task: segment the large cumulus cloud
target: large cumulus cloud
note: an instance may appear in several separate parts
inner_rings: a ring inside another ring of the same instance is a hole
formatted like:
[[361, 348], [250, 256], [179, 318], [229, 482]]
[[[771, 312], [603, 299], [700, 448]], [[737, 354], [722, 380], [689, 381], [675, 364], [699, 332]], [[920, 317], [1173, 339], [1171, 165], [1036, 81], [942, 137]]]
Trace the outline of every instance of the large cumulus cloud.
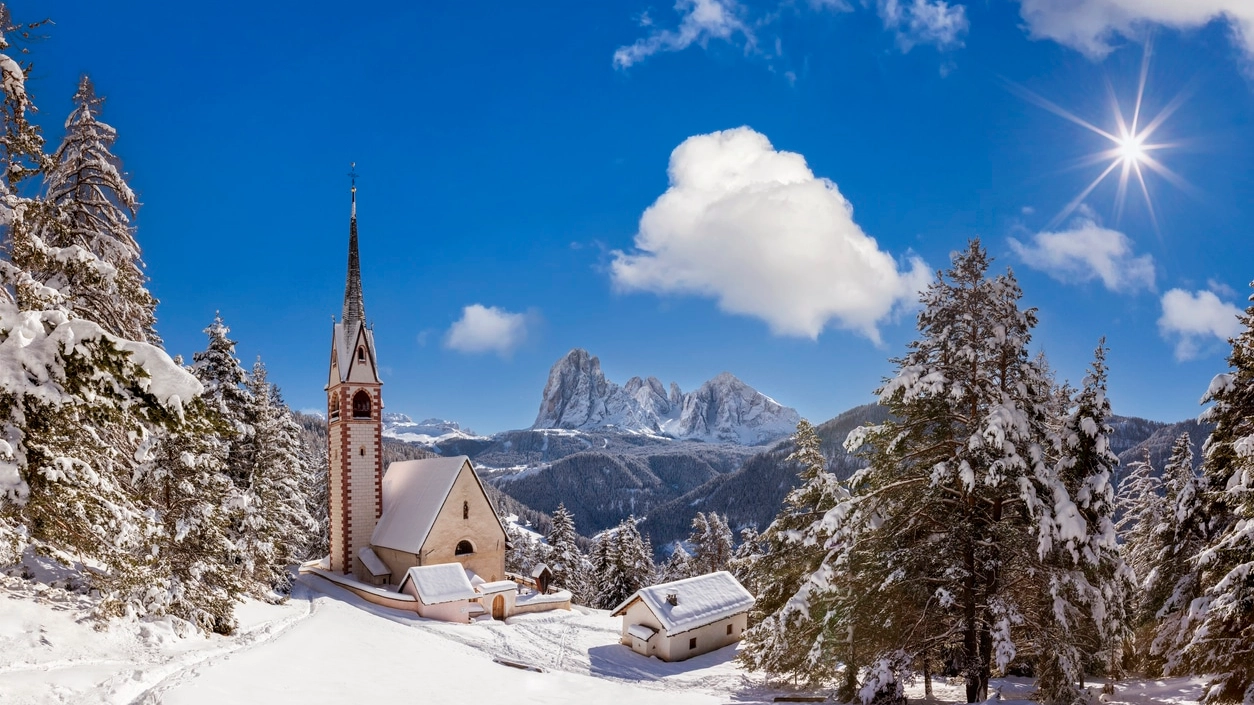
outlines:
[[832, 181], [815, 176], [800, 154], [776, 150], [765, 136], [747, 127], [690, 137], [672, 152], [668, 171], [670, 187], [642, 214], [633, 252], [614, 252], [611, 275], [619, 290], [712, 297], [723, 311], [760, 318], [777, 335], [815, 338], [829, 325], [851, 330], [879, 342], [878, 325], [903, 303], [912, 303], [930, 278], [927, 266], [915, 257], [903, 268], [853, 221], [853, 208]]

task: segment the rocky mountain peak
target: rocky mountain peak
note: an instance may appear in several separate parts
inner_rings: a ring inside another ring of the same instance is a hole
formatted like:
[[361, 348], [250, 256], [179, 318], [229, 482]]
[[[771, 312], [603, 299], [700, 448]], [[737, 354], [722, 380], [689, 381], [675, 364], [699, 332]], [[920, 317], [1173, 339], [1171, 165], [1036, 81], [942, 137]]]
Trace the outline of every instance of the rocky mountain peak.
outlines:
[[628, 432], [663, 434], [678, 437], [751, 445], [770, 442], [792, 432], [799, 418], [797, 411], [781, 405], [750, 387], [729, 372], [724, 372], [686, 395], [674, 381], [668, 388], [656, 377], [632, 377], [622, 387], [605, 379], [598, 358], [581, 349], [574, 349], [555, 363], [550, 372], [533, 429], [552, 428], [587, 430], [610, 428]]

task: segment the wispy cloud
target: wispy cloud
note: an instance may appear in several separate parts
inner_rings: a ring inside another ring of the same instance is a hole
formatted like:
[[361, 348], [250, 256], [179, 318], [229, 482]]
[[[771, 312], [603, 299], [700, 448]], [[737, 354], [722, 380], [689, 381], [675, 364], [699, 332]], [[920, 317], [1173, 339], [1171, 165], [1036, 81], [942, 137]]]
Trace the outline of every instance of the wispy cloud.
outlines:
[[[714, 41], [736, 47], [748, 54], [759, 54], [769, 58], [782, 56], [783, 48], [774, 27], [786, 13], [842, 13], [864, 8], [877, 10], [885, 29], [895, 35], [898, 46], [904, 53], [917, 45], [933, 45], [940, 49], [960, 48], [969, 25], [964, 6], [942, 0], [860, 0], [856, 3], [845, 0], [780, 0], [767, 8], [756, 11], [737, 0], [678, 0], [673, 7], [679, 19], [677, 27], [669, 28], [648, 12], [638, 16], [638, 24], [647, 31], [645, 35], [632, 44], [620, 47], [613, 53], [613, 66], [625, 70], [659, 53], [682, 51], [695, 45], [705, 49]], [[796, 78], [796, 72], [784, 71], [783, 75], [792, 83]]]
[[1238, 307], [1222, 300], [1211, 291], [1190, 292], [1180, 289], [1171, 289], [1162, 296], [1163, 313], [1158, 322], [1160, 332], [1165, 339], [1176, 338], [1175, 355], [1178, 360], [1188, 360], [1197, 357], [1203, 342], [1225, 341], [1239, 333], [1242, 328], [1237, 318], [1242, 312]]
[[647, 13], [641, 16], [640, 26], [651, 29], [648, 34], [631, 45], [621, 47], [614, 52], [613, 61], [615, 68], [626, 69], [657, 53], [681, 51], [694, 44], [705, 47], [712, 39], [732, 43], [740, 41], [748, 52], [756, 45], [756, 38], [753, 31], [744, 20], [745, 8], [734, 0], [678, 0], [674, 8], [681, 18], [676, 30], [659, 28]]
[[877, 0], [878, 11], [886, 30], [893, 32], [902, 51], [907, 52], [917, 45], [932, 45], [940, 49], [961, 47], [963, 37], [969, 28], [964, 5], [950, 4], [943, 0]]
[[715, 299], [723, 311], [760, 318], [777, 335], [816, 338], [827, 325], [856, 331], [878, 343], [878, 325], [903, 305], [913, 305], [918, 291], [930, 281], [930, 269], [915, 257], [903, 268], [854, 222], [852, 207], [832, 181], [814, 176], [801, 154], [776, 150], [765, 136], [747, 127], [690, 137], [673, 151], [668, 170], [670, 186], [642, 215], [633, 253], [612, 252], [611, 277], [618, 290], [703, 296]]
[[1043, 232], [1033, 235], [1029, 244], [1025, 244], [1014, 238], [1008, 240], [1010, 246], [1027, 266], [1044, 272], [1063, 283], [1084, 282], [1100, 279], [1104, 286], [1111, 291], [1127, 293], [1143, 289], [1154, 290], [1155, 272], [1153, 258], [1148, 254], [1137, 256], [1133, 254], [1132, 241], [1123, 233], [1100, 226], [1092, 218], [1082, 217], [1075, 220], [1069, 229], [1058, 232]]

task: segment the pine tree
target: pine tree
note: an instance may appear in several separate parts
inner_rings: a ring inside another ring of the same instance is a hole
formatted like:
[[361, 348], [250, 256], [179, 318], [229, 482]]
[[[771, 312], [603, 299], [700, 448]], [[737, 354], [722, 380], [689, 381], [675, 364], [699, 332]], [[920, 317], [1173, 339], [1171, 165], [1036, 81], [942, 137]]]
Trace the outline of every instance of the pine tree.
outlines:
[[272, 599], [275, 594], [285, 594], [290, 588], [291, 577], [288, 567], [306, 558], [304, 551], [318, 525], [308, 513], [301, 494], [303, 477], [308, 472], [302, 465], [300, 430], [277, 390], [268, 381], [265, 367], [258, 358], [246, 383], [251, 403], [245, 410], [245, 419], [252, 432], [248, 437], [249, 446], [242, 455], [251, 463], [243, 494], [244, 502], [238, 521], [236, 551], [241, 558], [241, 572], [251, 593], [262, 599]]
[[[1182, 433], [1173, 444], [1171, 455], [1163, 470], [1163, 512], [1153, 534], [1154, 554], [1142, 585], [1145, 603], [1156, 619], [1154, 638], [1151, 647], [1151, 656], [1160, 657], [1162, 670], [1169, 672], [1181, 670], [1185, 664], [1184, 647], [1189, 637], [1190, 609], [1201, 590], [1194, 560], [1206, 544], [1209, 533], [1203, 498], [1203, 488], [1195, 470], [1191, 439], [1187, 433]], [[1150, 663], [1158, 665], [1158, 658]]]
[[118, 337], [161, 345], [155, 330], [155, 300], [145, 287], [144, 266], [131, 222], [139, 205], [123, 174], [119, 160], [110, 152], [116, 138], [115, 129], [97, 119], [104, 99], [96, 95], [91, 80], [84, 75], [74, 97], [75, 107], [65, 124], [65, 136], [43, 178], [51, 218], [42, 224], [41, 234], [46, 244], [60, 248], [80, 247], [111, 267], [108, 276], [85, 279], [63, 271], [60, 284], [73, 315], [94, 321]]
[[[28, 69], [0, 52], [0, 160], [6, 169], [0, 188], [0, 225], [6, 257], [0, 259], [0, 380], [0, 529], [8, 535], [0, 537], [11, 554], [27, 541], [43, 544], [94, 565], [85, 575], [104, 596], [103, 604], [132, 587], [150, 587], [147, 546], [160, 530], [138, 485], [139, 466], [162, 431], [186, 425], [202, 386], [157, 347], [112, 336], [93, 321], [73, 319], [59, 279], [45, 275], [59, 265], [61, 274], [106, 277], [112, 268], [83, 248], [61, 248], [44, 242], [39, 232], [55, 209], [45, 200], [19, 195], [19, 185], [50, 167], [38, 130], [27, 118], [34, 108], [23, 84]], [[23, 30], [13, 23], [6, 7], [0, 5], [0, 35]], [[111, 602], [130, 610], [134, 605], [124, 599]], [[8, 40], [0, 36], [0, 51], [9, 47]]]
[[577, 545], [577, 534], [574, 517], [565, 507], [563, 503], [559, 504], [553, 515], [547, 540], [549, 549], [546, 562], [553, 574], [553, 585], [569, 590], [577, 596], [587, 591], [587, 584], [585, 560]]
[[225, 473], [226, 445], [221, 439], [228, 429], [213, 408], [197, 397], [187, 406], [182, 424], [162, 434], [138, 471], [138, 484], [159, 528], [146, 550], [148, 579], [143, 583], [122, 585], [105, 596], [104, 606], [115, 613], [129, 611], [156, 615], [167, 614], [186, 620], [203, 631], [230, 634], [235, 629], [234, 604], [246, 587], [236, 561], [240, 554], [231, 537], [234, 516], [247, 502]]
[[1109, 446], [1111, 408], [1106, 396], [1105, 339], [1096, 348], [1092, 365], [1060, 428], [1055, 466], [1053, 547], [1046, 559], [1049, 577], [1044, 613], [1038, 617], [1049, 635], [1048, 647], [1037, 650], [1038, 697], [1047, 702], [1070, 703], [1079, 697], [1087, 660], [1102, 654], [1108, 673], [1117, 678], [1120, 670], [1119, 652], [1126, 633], [1125, 606], [1133, 578], [1118, 550], [1114, 521], [1115, 508], [1114, 477], [1118, 459]]
[[1202, 420], [1216, 424], [1203, 447], [1203, 511], [1209, 530], [1196, 561], [1201, 595], [1188, 606], [1192, 619], [1183, 658], [1195, 673], [1212, 674], [1203, 697], [1204, 705], [1215, 703], [1254, 703], [1254, 295], [1250, 297], [1251, 304], [1238, 318], [1243, 329], [1231, 340], [1232, 349], [1228, 359], [1230, 371], [1215, 377], [1201, 402], [1214, 404], [1202, 414]]
[[669, 557], [659, 570], [659, 582], [670, 582], [695, 576], [692, 556], [686, 551], [681, 543], [676, 541]]
[[795, 447], [787, 461], [798, 465], [801, 484], [786, 495], [782, 509], [767, 529], [759, 535], [744, 540], [741, 546], [759, 546], [760, 554], [748, 553], [739, 559], [737, 567], [743, 566], [743, 584], [758, 597], [749, 615], [750, 628], [744, 634], [738, 659], [746, 668], [812, 684], [824, 682], [834, 675], [838, 658], [817, 660], [823, 649], [814, 649], [819, 642], [823, 623], [813, 617], [808, 600], [807, 578], [819, 571], [828, 552], [827, 543], [831, 534], [822, 521], [826, 513], [848, 497], [846, 490], [827, 469], [827, 461], [821, 451], [819, 438], [812, 425], [804, 419], [799, 422], [793, 441]]
[[1046, 626], [1035, 619], [1049, 573], [1041, 557], [1063, 540], [1051, 507], [1071, 500], [1045, 459], [1052, 406], [1049, 373], [1027, 353], [1036, 311], [1020, 309], [1021, 290], [1011, 273], [988, 278], [989, 257], [976, 240], [924, 292], [918, 319], [920, 334], [897, 364], [897, 372], [877, 392], [893, 416], [885, 424], [853, 432], [845, 447], [861, 450], [870, 465], [850, 478], [852, 498], [828, 513], [833, 552], [811, 578], [812, 605], [826, 622], [821, 636], [829, 641], [850, 640], [851, 657], [863, 663], [904, 663], [896, 656], [903, 651], [912, 662], [927, 661], [945, 649], [965, 678], [967, 702], [986, 700], [992, 668], [1004, 669], [1027, 645], [1045, 649]]
[[691, 569], [694, 575], [701, 575], [726, 569], [734, 553], [734, 540], [731, 530], [726, 521], [715, 512], [711, 512], [707, 515], [699, 511], [692, 521], [692, 533], [689, 538], [689, 542], [694, 548]]
[[1132, 574], [1136, 589], [1129, 595], [1126, 608], [1131, 632], [1129, 647], [1134, 668], [1145, 675], [1156, 675], [1161, 672], [1161, 664], [1156, 665], [1151, 661], [1150, 647], [1157, 622], [1156, 613], [1159, 606], [1146, 596], [1153, 589], [1157, 576], [1154, 570], [1159, 549], [1158, 531], [1169, 511], [1162, 493], [1162, 483], [1155, 474], [1147, 448], [1143, 459], [1129, 464], [1128, 471], [1119, 483], [1116, 502], [1120, 517], [1115, 529], [1122, 542], [1122, 554]]
[[246, 387], [247, 375], [235, 353], [235, 342], [227, 337], [230, 330], [223, 322], [220, 314], [215, 314], [215, 319], [204, 331], [208, 338], [207, 349], [193, 354], [193, 371], [205, 386], [204, 400], [227, 425], [226, 439], [228, 446], [226, 465], [228, 475], [238, 488], [246, 487], [253, 463], [249, 456], [250, 450], [255, 447], [251, 440], [252, 429], [247, 422], [247, 411], [255, 402]]
[[599, 574], [600, 591], [596, 602], [601, 609], [612, 609], [643, 587], [653, 584], [656, 571], [647, 541], [639, 534], [634, 516], [629, 516], [602, 538], [604, 569]]

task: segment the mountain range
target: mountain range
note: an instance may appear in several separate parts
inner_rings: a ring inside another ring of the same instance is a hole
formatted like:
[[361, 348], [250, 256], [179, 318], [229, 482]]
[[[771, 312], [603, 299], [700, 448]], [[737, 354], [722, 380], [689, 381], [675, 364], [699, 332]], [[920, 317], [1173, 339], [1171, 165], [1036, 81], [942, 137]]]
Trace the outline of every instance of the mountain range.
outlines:
[[[778, 512], [785, 495], [796, 485], [798, 468], [787, 460], [799, 414], [724, 372], [687, 394], [675, 383], [665, 386], [656, 378], [633, 377], [621, 386], [605, 378], [598, 357], [576, 348], [554, 363], [543, 391], [535, 423], [530, 428], [479, 436], [453, 422], [434, 419], [415, 422], [403, 414], [386, 414], [384, 433], [395, 445], [407, 444], [439, 455], [469, 455], [497, 498], [542, 527], [560, 502], [574, 513], [580, 533], [590, 536], [634, 514], [660, 554], [689, 534], [692, 517], [699, 511], [715, 511], [728, 517], [731, 527], [766, 527]], [[1148, 454], [1155, 469], [1161, 471], [1176, 437], [1187, 432], [1193, 441], [1196, 459], [1209, 428], [1193, 420], [1172, 424], [1131, 417], [1113, 416], [1111, 446], [1124, 467]], [[886, 408], [870, 404], [856, 407], [816, 426], [830, 470], [845, 479], [862, 463], [844, 451], [842, 442], [854, 427], [887, 419]]]
[[796, 410], [782, 405], [746, 384], [727, 371], [722, 373], [685, 395], [674, 381], [667, 388], [655, 377], [632, 377], [622, 386], [607, 380], [601, 370], [600, 359], [577, 347], [553, 365], [543, 392], [540, 408], [532, 429], [613, 430], [631, 433], [649, 433], [676, 438], [753, 445], [767, 443], [792, 433], [800, 417]]

